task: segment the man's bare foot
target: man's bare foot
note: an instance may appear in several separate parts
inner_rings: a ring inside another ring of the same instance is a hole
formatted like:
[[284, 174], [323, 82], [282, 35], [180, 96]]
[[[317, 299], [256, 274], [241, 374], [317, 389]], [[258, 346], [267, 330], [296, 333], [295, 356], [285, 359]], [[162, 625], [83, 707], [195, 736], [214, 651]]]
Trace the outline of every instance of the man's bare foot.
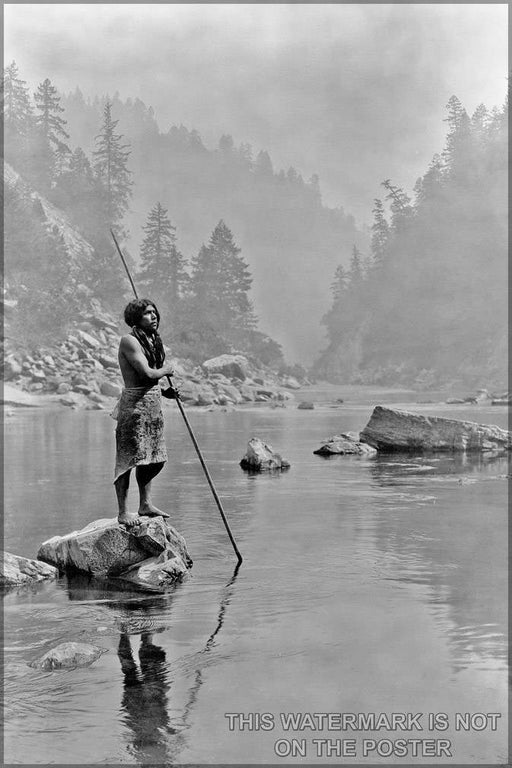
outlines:
[[152, 504], [146, 503], [148, 504], [141, 505], [138, 512], [138, 516], [149, 517], [158, 517], [169, 518], [170, 515], [162, 511], [156, 507]]
[[141, 522], [140, 518], [138, 514], [133, 514], [126, 513], [118, 515], [118, 523], [125, 526], [127, 530], [134, 527], [138, 526]]

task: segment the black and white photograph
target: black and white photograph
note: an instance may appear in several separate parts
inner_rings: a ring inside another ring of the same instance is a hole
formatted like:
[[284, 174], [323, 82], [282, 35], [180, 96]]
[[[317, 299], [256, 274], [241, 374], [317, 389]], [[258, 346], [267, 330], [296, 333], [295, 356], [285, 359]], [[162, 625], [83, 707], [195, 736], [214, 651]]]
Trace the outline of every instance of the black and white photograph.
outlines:
[[511, 447], [508, 359], [508, 3], [20, 3], [3, 5], [3, 443], [3, 765], [109, 766], [296, 765], [509, 766], [508, 583], [508, 493]]

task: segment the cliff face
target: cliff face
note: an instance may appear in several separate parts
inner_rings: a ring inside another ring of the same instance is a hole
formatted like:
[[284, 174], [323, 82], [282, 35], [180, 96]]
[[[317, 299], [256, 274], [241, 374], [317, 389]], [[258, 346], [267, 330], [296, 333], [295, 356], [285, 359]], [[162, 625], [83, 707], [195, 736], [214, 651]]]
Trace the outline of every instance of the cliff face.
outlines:
[[59, 233], [62, 237], [71, 262], [77, 263], [84, 259], [88, 260], [92, 256], [93, 248], [73, 227], [65, 215], [42, 195], [25, 182], [17, 171], [9, 164], [4, 162], [4, 179], [5, 191], [22, 198], [27, 202], [31, 201], [35, 216], [39, 210], [39, 216], [44, 218], [45, 223], [48, 228]]

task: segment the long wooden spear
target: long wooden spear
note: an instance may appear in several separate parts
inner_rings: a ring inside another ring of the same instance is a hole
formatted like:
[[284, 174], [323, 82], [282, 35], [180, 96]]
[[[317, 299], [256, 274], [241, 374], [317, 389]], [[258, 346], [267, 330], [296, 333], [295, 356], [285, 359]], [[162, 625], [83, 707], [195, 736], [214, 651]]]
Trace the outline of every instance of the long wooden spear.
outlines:
[[[178, 393], [176, 392], [175, 398], [201, 464], [220, 513], [227, 532], [235, 552], [238, 559], [238, 564], [242, 563], [242, 557], [239, 551], [229, 526], [220, 500], [212, 480], [206, 464], [179, 397]], [[138, 295], [132, 278], [125, 259], [119, 245], [112, 228], [110, 231], [131, 285], [136, 299], [138, 299]], [[171, 378], [168, 374], [166, 377], [170, 386], [172, 386]]]

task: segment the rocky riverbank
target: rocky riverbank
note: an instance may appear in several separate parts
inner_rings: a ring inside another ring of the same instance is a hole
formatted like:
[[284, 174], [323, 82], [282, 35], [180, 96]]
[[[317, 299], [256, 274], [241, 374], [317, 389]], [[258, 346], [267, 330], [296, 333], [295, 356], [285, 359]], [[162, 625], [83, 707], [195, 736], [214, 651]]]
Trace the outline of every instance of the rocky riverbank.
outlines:
[[[3, 402], [15, 405], [34, 405], [52, 403], [67, 407], [99, 410], [111, 407], [113, 400], [120, 395], [122, 384], [117, 358], [120, 335], [127, 330], [120, 328], [114, 318], [104, 313], [98, 304], [91, 313], [77, 320], [65, 339], [51, 346], [28, 350], [18, 350], [10, 340], [5, 341], [3, 378], [5, 383]], [[294, 399], [293, 390], [299, 390], [305, 383], [289, 376], [279, 376], [273, 371], [256, 366], [242, 354], [225, 355], [205, 360], [200, 366], [189, 360], [175, 358], [168, 352], [168, 356], [175, 368], [174, 383], [179, 389], [184, 404], [195, 406], [223, 406], [254, 402], [275, 404]]]

